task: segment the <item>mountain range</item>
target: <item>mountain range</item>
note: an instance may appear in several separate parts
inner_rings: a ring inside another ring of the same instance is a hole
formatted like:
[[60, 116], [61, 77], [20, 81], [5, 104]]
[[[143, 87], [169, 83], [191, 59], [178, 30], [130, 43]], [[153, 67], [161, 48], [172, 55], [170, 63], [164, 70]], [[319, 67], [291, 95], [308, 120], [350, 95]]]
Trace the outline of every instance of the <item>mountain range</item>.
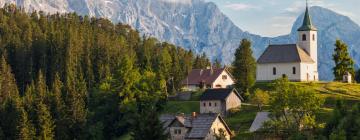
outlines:
[[[75, 12], [81, 15], [85, 15], [108, 18], [115, 23], [121, 22], [132, 26], [145, 35], [155, 37], [162, 41], [170, 42], [187, 49], [190, 49], [197, 53], [205, 52], [212, 60], [219, 58], [223, 63], [228, 64], [232, 63], [234, 51], [239, 45], [240, 40], [244, 38], [250, 39], [253, 44], [254, 55], [258, 58], [269, 44], [296, 43], [297, 29], [302, 22], [303, 15], [300, 15], [294, 24], [291, 33], [287, 35], [272, 38], [259, 36], [245, 31], [236, 26], [226, 15], [224, 15], [214, 3], [201, 0], [185, 0], [181, 1], [167, 0], [0, 0], [0, 6], [4, 6], [7, 3], [12, 3], [24, 8], [28, 11], [39, 10], [51, 13], [57, 13]], [[319, 38], [318, 49], [319, 57], [319, 74], [321, 80], [333, 80], [332, 72], [333, 61], [331, 60], [335, 41], [337, 38], [342, 40], [349, 45], [349, 50], [355, 61], [360, 63], [360, 39], [360, 26], [347, 17], [325, 8], [315, 6], [310, 8], [310, 13], [314, 23], [320, 32], [318, 34]]]

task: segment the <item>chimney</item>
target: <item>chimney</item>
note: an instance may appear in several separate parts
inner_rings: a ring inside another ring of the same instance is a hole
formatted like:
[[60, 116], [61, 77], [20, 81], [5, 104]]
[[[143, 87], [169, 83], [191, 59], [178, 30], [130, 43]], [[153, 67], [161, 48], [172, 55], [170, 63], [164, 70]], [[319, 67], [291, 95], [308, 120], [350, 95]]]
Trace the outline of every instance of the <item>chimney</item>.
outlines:
[[203, 69], [201, 69], [200, 72], [200, 77], [202, 75], [203, 71]]
[[197, 117], [197, 113], [196, 112], [192, 112], [192, 119], [195, 119]]
[[210, 76], [213, 75], [214, 72], [213, 67], [211, 64], [210, 69]]

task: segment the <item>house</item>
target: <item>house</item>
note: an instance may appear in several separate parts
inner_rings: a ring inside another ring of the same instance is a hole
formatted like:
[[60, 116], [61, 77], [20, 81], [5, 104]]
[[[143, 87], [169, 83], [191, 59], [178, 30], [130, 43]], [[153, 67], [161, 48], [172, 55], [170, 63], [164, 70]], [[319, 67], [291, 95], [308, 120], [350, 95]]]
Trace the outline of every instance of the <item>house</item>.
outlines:
[[225, 116], [228, 114], [229, 110], [234, 108], [238, 108], [240, 107], [243, 100], [244, 100], [241, 96], [237, 91], [237, 90], [233, 88], [231, 89], [208, 89], [201, 95], [200, 100], [200, 113], [219, 113], [223, 116]]
[[218, 69], [210, 67], [212, 68], [204, 69], [193, 69], [188, 75], [181, 83], [184, 90], [191, 91], [196, 91], [200, 89], [219, 88], [227, 88], [231, 87], [234, 83], [234, 81], [233, 77], [227, 69], [228, 68], [220, 68]]
[[307, 5], [302, 26], [298, 30], [298, 39], [297, 44], [289, 44], [273, 45], [269, 45], [268, 47], [259, 58], [257, 61], [257, 76], [256, 78], [258, 82], [265, 82], [274, 80], [286, 76], [291, 81], [318, 81], [318, 76], [317, 39], [317, 29], [312, 23], [308, 9]]
[[191, 116], [187, 116], [183, 114], [177, 115], [162, 115], [160, 116], [160, 120], [163, 124], [166, 129], [166, 133], [170, 134], [169, 135], [169, 140], [216, 140], [216, 136], [220, 136], [219, 135], [221, 131], [225, 134], [226, 140], [230, 140], [230, 138], [232, 135], [230, 130], [226, 123], [219, 114], [200, 114], [192, 113], [192, 115]]

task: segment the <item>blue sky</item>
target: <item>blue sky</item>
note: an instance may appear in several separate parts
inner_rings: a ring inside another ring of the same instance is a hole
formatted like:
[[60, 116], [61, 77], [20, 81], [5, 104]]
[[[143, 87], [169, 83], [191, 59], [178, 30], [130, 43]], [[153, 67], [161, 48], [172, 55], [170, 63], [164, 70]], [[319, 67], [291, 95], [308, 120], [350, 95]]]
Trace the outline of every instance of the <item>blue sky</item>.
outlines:
[[[238, 26], [242, 29], [246, 31], [264, 36], [268, 36], [270, 37], [282, 35], [287, 34], [290, 32], [292, 25], [297, 17], [305, 10], [305, 0], [205, 0], [216, 3], [221, 10]], [[360, 24], [360, 0], [309, 0], [309, 6], [321, 6], [332, 10], [338, 13], [345, 15], [349, 17], [357, 23]]]

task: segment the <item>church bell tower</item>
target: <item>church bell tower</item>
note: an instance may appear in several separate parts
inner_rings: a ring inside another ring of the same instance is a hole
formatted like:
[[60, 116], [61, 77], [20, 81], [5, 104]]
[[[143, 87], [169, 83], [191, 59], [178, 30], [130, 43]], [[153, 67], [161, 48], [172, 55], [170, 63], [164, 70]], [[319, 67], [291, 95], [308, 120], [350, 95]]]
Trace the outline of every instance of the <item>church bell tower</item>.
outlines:
[[[309, 12], [308, 7], [308, 3], [306, 3], [306, 9], [302, 26], [298, 29], [298, 46], [307, 52], [310, 57], [315, 61], [316, 67], [318, 62], [317, 55], [317, 39], [318, 41], [317, 34], [317, 30], [315, 26], [313, 26]], [[316, 68], [317, 70], [317, 67]]]

